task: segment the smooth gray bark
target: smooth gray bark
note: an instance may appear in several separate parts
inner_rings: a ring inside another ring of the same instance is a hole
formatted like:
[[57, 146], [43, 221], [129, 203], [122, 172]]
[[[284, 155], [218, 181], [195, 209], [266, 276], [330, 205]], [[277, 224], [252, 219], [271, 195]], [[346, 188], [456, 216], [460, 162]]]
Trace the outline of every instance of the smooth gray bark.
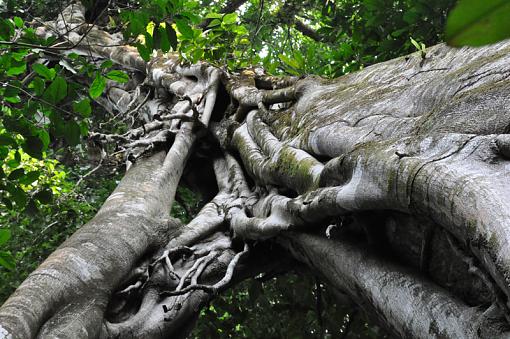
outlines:
[[[495, 337], [508, 335], [510, 284], [510, 107], [510, 41], [482, 48], [453, 49], [440, 44], [428, 49], [424, 60], [419, 53], [382, 63], [337, 79], [258, 76], [229, 73], [206, 64], [181, 65], [175, 56], [161, 54], [146, 64], [131, 46], [101, 47], [117, 40], [94, 27], [88, 40], [102, 42], [95, 45], [80, 44], [75, 50], [111, 59], [121, 67], [137, 72], [131, 85], [108, 92], [108, 100], [97, 101], [113, 114], [134, 120], [136, 128], [123, 135], [91, 134], [98, 143], [118, 143], [125, 148], [130, 169], [98, 214], [45, 261], [0, 308], [0, 337], [160, 338], [186, 336], [202, 306], [222, 290], [243, 279], [276, 266], [287, 268], [291, 258], [325, 279], [338, 294], [346, 295], [393, 333], [402, 337]], [[202, 183], [195, 189], [205, 197], [211, 197], [190, 223], [183, 225], [168, 216], [178, 184], [187, 181]], [[80, 25], [83, 9], [76, 4], [65, 11], [74, 15], [66, 24]], [[83, 29], [69, 33], [71, 42], [79, 42]]]

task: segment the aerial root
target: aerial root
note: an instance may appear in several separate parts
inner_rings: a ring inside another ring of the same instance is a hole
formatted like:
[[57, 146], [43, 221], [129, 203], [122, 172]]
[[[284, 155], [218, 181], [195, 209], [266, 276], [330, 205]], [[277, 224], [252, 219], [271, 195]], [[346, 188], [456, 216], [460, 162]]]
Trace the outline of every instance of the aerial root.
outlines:
[[191, 268], [187, 270], [181, 278], [178, 285], [175, 290], [178, 291], [182, 289], [187, 280], [196, 281], [201, 273], [203, 272], [203, 264], [207, 264], [214, 260], [219, 253], [215, 251], [211, 251], [210, 253], [205, 256], [198, 258], [194, 263]]
[[[212, 286], [200, 284], [197, 282], [206, 269], [213, 261], [219, 257], [224, 250], [230, 249], [232, 244], [229, 238], [217, 237], [213, 237], [211, 241], [207, 243], [203, 246], [197, 245], [193, 247], [181, 246], [174, 248], [165, 250], [161, 255], [150, 264], [136, 269], [137, 273], [135, 282], [118, 292], [116, 294], [126, 294], [131, 293], [136, 290], [142, 290], [145, 286], [151, 282], [158, 264], [162, 264], [165, 271], [172, 281], [177, 281], [175, 289], [171, 293], [166, 295], [179, 295], [195, 289], [205, 290], [214, 293], [230, 281], [235, 266], [240, 256], [248, 250], [246, 246], [244, 251], [237, 254], [229, 264], [230, 270], [227, 268], [226, 278]], [[181, 275], [178, 274], [176, 269], [172, 263], [171, 257], [175, 257], [180, 255], [184, 261], [188, 257], [194, 259], [193, 265], [189, 268]], [[167, 288], [173, 285], [168, 282], [164, 284]], [[155, 278], [159, 281], [161, 279]]]
[[[216, 294], [230, 282], [233, 276], [234, 271], [239, 261], [243, 256], [249, 252], [249, 246], [245, 243], [243, 251], [239, 252], [233, 257], [228, 266], [225, 274], [223, 278], [219, 281], [213, 285], [198, 284], [197, 281], [200, 274], [202, 274], [205, 268], [213, 259], [209, 255], [202, 258], [207, 258], [202, 261], [197, 265], [198, 259], [193, 266], [195, 267], [196, 273], [192, 280], [192, 284], [188, 285], [187, 287], [178, 289], [171, 291], [164, 291], [160, 292], [160, 296], [175, 296], [185, 294], [192, 291], [197, 290], [201, 290], [212, 294]], [[214, 254], [214, 258], [219, 254], [214, 252], [209, 253]], [[199, 270], [201, 264], [204, 267]]]
[[172, 249], [166, 250], [155, 260], [151, 263], [147, 265], [144, 264], [134, 270], [133, 278], [137, 278], [135, 282], [117, 293], [118, 294], [124, 294], [132, 292], [134, 290], [138, 290], [143, 289], [150, 280], [152, 274], [150, 273], [154, 272], [158, 263], [163, 262], [164, 267], [172, 279], [180, 282], [181, 278], [175, 271], [175, 269], [171, 262], [170, 256], [174, 256], [178, 254], [187, 255], [193, 255], [193, 250], [186, 246], [181, 246]]
[[165, 144], [169, 141], [173, 139], [174, 134], [169, 130], [165, 129], [160, 131], [155, 135], [148, 138], [135, 141], [126, 145], [127, 148], [133, 149], [139, 147], [153, 147], [159, 144]]

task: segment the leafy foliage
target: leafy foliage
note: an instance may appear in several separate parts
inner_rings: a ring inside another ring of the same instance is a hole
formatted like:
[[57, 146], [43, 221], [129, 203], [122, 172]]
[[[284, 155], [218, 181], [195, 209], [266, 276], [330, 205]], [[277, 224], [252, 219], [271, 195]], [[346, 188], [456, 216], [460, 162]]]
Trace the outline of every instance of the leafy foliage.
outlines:
[[2, 167], [10, 178], [16, 178], [21, 186], [20, 192], [28, 202], [24, 212], [16, 208], [0, 209], [0, 225], [4, 226], [0, 231], [0, 267], [0, 278], [3, 287], [0, 291], [0, 300], [4, 300], [32, 270], [68, 236], [90, 219], [116, 184], [114, 173], [103, 176], [103, 180], [91, 180], [86, 182], [82, 189], [75, 187], [75, 180], [90, 170], [90, 166], [85, 164], [80, 166], [67, 167], [57, 160], [46, 158], [42, 160], [38, 160], [20, 151], [19, 165], [22, 169], [10, 169], [7, 164], [16, 160], [17, 152], [11, 151], [7, 158], [7, 162]]
[[[412, 52], [414, 48], [410, 38], [430, 46], [441, 39], [448, 9], [453, 6], [454, 0], [437, 0], [431, 1], [417, 0], [347, 0], [337, 4], [333, 1], [310, 1], [300, 6], [293, 2], [276, 0], [268, 3], [251, 1], [246, 3], [238, 13], [221, 13], [221, 7], [215, 2], [206, 8], [196, 1], [162, 0], [157, 2], [142, 3], [139, 9], [122, 11], [120, 17], [127, 29], [123, 32], [126, 38], [140, 38], [136, 44], [142, 56], [148, 61], [153, 50], [161, 47], [161, 42], [167, 38], [171, 43], [172, 49], [177, 51], [182, 59], [192, 63], [203, 60], [234, 70], [244, 68], [261, 66], [270, 74], [316, 74], [331, 77], [336, 77], [374, 63]], [[296, 29], [297, 25], [306, 25], [313, 34], [304, 35]]]
[[218, 298], [208, 307], [201, 312], [201, 319], [193, 333], [193, 338], [325, 338], [340, 338], [347, 330], [350, 338], [386, 338], [385, 334], [376, 326], [368, 326], [365, 318], [347, 305], [341, 305], [337, 303], [335, 297], [321, 284], [315, 279], [308, 276], [291, 274], [264, 280], [253, 280], [244, 282]]
[[449, 44], [453, 46], [460, 46], [464, 45], [475, 46], [479, 46], [496, 42], [510, 37], [510, 26], [509, 22], [510, 10], [510, 3], [505, 0], [488, 0], [484, 1], [470, 0], [463, 0], [451, 11], [446, 28], [446, 39]]

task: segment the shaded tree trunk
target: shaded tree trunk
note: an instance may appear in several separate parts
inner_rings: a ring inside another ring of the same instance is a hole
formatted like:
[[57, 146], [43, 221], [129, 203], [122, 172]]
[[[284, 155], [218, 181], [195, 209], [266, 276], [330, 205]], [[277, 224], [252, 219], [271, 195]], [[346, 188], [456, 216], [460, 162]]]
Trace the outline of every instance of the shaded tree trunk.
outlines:
[[[130, 46], [100, 47], [119, 44], [115, 37], [94, 27], [91, 31], [82, 27], [84, 9], [75, 4], [64, 11], [67, 26], [81, 27], [68, 34], [70, 41], [78, 44], [74, 51], [112, 59], [118, 65], [139, 75], [124, 88], [111, 87], [99, 103], [112, 112], [132, 115], [139, 125], [122, 136], [93, 133], [90, 138], [102, 143], [117, 142], [125, 147], [130, 169], [96, 216], [57, 249], [16, 291], [0, 309], [0, 338], [143, 338], [186, 337], [203, 306], [218, 293], [242, 280], [267, 271], [301, 265], [323, 278], [336, 294], [355, 303], [398, 337], [491, 338], [508, 335], [510, 284], [510, 138], [508, 134], [510, 123], [510, 42], [477, 49], [452, 49], [440, 44], [427, 50], [425, 59], [418, 53], [373, 66], [334, 80], [229, 73], [204, 63], [193, 65], [180, 64], [175, 56], [161, 54], [146, 64]], [[212, 197], [186, 226], [168, 215], [179, 183], [189, 182], [202, 197]], [[87, 31], [86, 45], [80, 37]], [[63, 29], [58, 19], [53, 27]]]

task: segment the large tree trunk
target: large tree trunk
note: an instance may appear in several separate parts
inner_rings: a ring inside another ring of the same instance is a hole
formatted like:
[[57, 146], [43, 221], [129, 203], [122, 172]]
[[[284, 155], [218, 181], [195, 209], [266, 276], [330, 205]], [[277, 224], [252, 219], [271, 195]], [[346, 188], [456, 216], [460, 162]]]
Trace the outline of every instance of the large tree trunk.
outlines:
[[[202, 306], [222, 290], [243, 279], [271, 270], [303, 265], [324, 279], [337, 294], [350, 299], [399, 337], [491, 338], [508, 335], [510, 284], [510, 80], [510, 41], [478, 49], [453, 49], [440, 45], [428, 49], [424, 60], [419, 53], [382, 63], [334, 80], [229, 73], [206, 64], [183, 65], [173, 56], [161, 55], [146, 64], [131, 47], [98, 47], [118, 43], [114, 37], [94, 27], [90, 32], [81, 28], [69, 34], [70, 42], [81, 42], [74, 50], [111, 59], [121, 67], [143, 75], [134, 87], [110, 88], [107, 100], [98, 100], [106, 109], [132, 116], [135, 107], [144, 112], [145, 121], [123, 136], [93, 133], [95, 141], [123, 143], [132, 167], [95, 217], [55, 251], [0, 308], [0, 338], [155, 338], [187, 336]], [[195, 218], [185, 226], [168, 215], [178, 184], [187, 183], [207, 200]], [[66, 10], [67, 25], [79, 26], [83, 19], [83, 8], [75, 4]], [[80, 39], [85, 30], [88, 34], [87, 45]], [[63, 29], [58, 19], [53, 26]]]

